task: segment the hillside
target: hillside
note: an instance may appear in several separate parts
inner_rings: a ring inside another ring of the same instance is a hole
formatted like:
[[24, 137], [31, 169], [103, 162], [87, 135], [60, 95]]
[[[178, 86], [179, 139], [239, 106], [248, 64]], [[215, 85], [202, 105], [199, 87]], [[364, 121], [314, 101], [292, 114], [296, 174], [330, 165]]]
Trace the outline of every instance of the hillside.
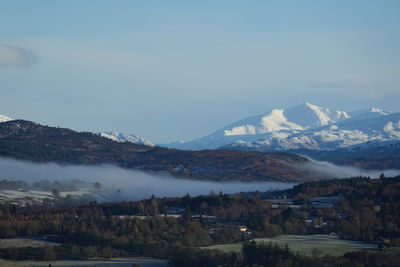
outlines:
[[174, 176], [206, 180], [216, 180], [220, 181], [229, 180], [254, 181], [258, 180], [269, 181], [306, 181], [315, 177], [323, 178], [323, 175], [312, 173], [302, 168], [303, 163], [309, 162], [303, 157], [286, 153], [268, 153], [227, 150], [186, 151], [126, 143], [116, 142], [89, 132], [77, 132], [69, 129], [43, 126], [29, 121], [19, 120], [0, 123], [0, 156], [29, 160], [37, 162], [55, 162], [63, 164], [111, 164], [126, 168], [147, 171], [166, 171]]
[[392, 140], [388, 141], [371, 141], [338, 149], [331, 151], [296, 150], [290, 150], [287, 152], [309, 156], [315, 159], [327, 161], [337, 164], [343, 165], [358, 166], [367, 169], [385, 170], [390, 169], [400, 169], [400, 140]]

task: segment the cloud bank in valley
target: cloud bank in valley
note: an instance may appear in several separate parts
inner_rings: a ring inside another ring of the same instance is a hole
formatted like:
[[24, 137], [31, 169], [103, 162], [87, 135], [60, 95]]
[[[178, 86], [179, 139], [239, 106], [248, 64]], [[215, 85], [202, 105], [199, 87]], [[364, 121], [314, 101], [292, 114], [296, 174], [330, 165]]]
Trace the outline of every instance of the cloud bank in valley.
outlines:
[[310, 160], [310, 162], [306, 163], [303, 167], [307, 169], [311, 169], [322, 176], [336, 178], [346, 178], [360, 176], [365, 176], [373, 178], [377, 178], [383, 173], [388, 177], [400, 175], [400, 170], [368, 170], [362, 169], [358, 167], [352, 166], [341, 166], [337, 165], [324, 161], [318, 161], [306, 156], [303, 156]]
[[28, 49], [23, 48], [7, 44], [1, 43], [0, 44], [0, 65], [7, 66], [30, 66], [36, 63], [36, 57], [33, 53], [33, 52]]
[[[249, 183], [241, 182], [223, 182], [201, 181], [189, 179], [176, 178], [167, 173], [149, 173], [126, 169], [110, 165], [88, 166], [76, 165], [68, 166], [64, 166], [53, 163], [36, 163], [4, 158], [0, 158], [0, 180], [20, 180], [32, 183], [43, 180], [55, 181], [64, 181], [66, 182], [78, 179], [88, 183], [93, 183], [98, 182], [108, 188], [110, 192], [105, 200], [139, 200], [145, 198], [149, 198], [153, 194], [158, 197], [180, 197], [188, 193], [193, 196], [203, 194], [208, 194], [212, 191], [217, 192], [231, 193], [255, 191], [262, 192], [292, 188], [296, 183], [268, 182], [253, 182]], [[372, 171], [361, 170], [359, 168], [347, 166], [339, 166], [326, 162], [310, 159], [311, 163], [306, 164], [302, 167], [314, 170], [323, 177], [344, 178], [358, 176], [368, 176], [372, 178], [377, 178], [382, 172], [387, 176], [395, 176], [400, 174], [400, 170]]]
[[0, 180], [6, 179], [11, 180], [21, 180], [31, 183], [42, 180], [53, 180], [64, 181], [78, 179], [92, 183], [99, 182], [109, 188], [114, 192], [119, 191], [118, 193], [113, 194], [110, 200], [139, 200], [144, 198], [148, 198], [153, 194], [159, 197], [180, 197], [188, 193], [193, 196], [203, 194], [209, 194], [212, 189], [215, 192], [223, 191], [225, 193], [230, 193], [254, 191], [264, 192], [270, 190], [275, 190], [291, 188], [294, 184], [293, 183], [271, 182], [254, 182], [250, 183], [238, 182], [216, 182], [174, 178], [170, 175], [166, 173], [161, 173], [153, 174], [121, 168], [109, 165], [91, 166], [63, 166], [53, 163], [48, 163], [42, 164], [9, 159], [0, 158]]

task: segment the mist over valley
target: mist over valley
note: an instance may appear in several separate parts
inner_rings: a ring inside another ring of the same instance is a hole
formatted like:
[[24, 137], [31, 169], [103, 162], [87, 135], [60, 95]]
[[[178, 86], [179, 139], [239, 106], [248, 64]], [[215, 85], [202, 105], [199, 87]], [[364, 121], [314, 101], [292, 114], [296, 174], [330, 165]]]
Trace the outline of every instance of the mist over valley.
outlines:
[[[101, 183], [101, 188], [97, 194], [101, 195], [100, 201], [140, 200], [151, 197], [153, 194], [158, 197], [182, 197], [188, 193], [193, 196], [200, 195], [206, 195], [213, 191], [217, 193], [221, 191], [228, 194], [240, 192], [259, 191], [269, 191], [286, 189], [291, 187], [296, 183], [270, 182], [238, 182], [234, 181], [226, 182], [201, 181], [190, 179], [180, 178], [176, 178], [167, 173], [149, 173], [131, 170], [109, 165], [87, 166], [60, 165], [55, 163], [36, 163], [2, 158], [0, 161], [0, 180], [6, 179], [12, 181], [24, 181], [31, 184], [46, 180], [50, 182], [57, 181], [67, 184], [74, 185], [76, 190], [94, 190], [93, 183]], [[79, 188], [79, 184], [75, 181], [80, 181], [83, 188]]]
[[[0, 158], [0, 180], [17, 181], [27, 182], [29, 188], [48, 191], [50, 198], [52, 190], [58, 190], [64, 198], [67, 194], [81, 196], [85, 194], [86, 200], [107, 201], [134, 201], [149, 198], [153, 195], [157, 197], [182, 197], [188, 193], [193, 196], [202, 195], [208, 195], [210, 192], [232, 194], [240, 192], [252, 192], [257, 191], [262, 192], [289, 189], [298, 183], [266, 181], [254, 181], [250, 182], [228, 181], [224, 182], [212, 181], [200, 181], [188, 178], [177, 178], [165, 172], [145, 172], [132, 170], [110, 165], [87, 166], [83, 165], [61, 165], [54, 163], [37, 163], [6, 158]], [[304, 163], [302, 168], [313, 169], [314, 173], [319, 173], [325, 177], [336, 178], [345, 178], [363, 175], [376, 179], [382, 172], [387, 176], [395, 176], [400, 174], [400, 170], [389, 170], [383, 171], [363, 170], [359, 168], [346, 166], [339, 166], [326, 162], [317, 161], [310, 159], [310, 163]]]
[[322, 266], [327, 267], [400, 266], [400, 0], [376, 1], [120, 1], [23, 1], [2, 0], [0, 13], [0, 266], [27, 266], [234, 267]]

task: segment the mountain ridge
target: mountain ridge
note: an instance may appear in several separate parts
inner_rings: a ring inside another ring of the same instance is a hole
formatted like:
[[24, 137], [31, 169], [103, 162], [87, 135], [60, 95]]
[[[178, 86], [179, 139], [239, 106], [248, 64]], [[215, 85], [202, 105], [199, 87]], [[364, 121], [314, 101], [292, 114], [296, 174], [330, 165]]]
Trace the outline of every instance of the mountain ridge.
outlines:
[[89, 132], [78, 132], [65, 128], [44, 126], [29, 121], [19, 120], [8, 121], [0, 124], [0, 156], [39, 162], [54, 162], [62, 164], [84, 164], [89, 165], [110, 164], [125, 168], [143, 171], [167, 172], [176, 177], [204, 180], [223, 181], [272, 181], [293, 182], [306, 181], [317, 177], [321, 179], [331, 177], [326, 174], [304, 168], [304, 164], [309, 162], [306, 158], [288, 153], [272, 153], [250, 152], [231, 150], [217, 150], [187, 151], [133, 144], [128, 142], [117, 142]]
[[[261, 151], [285, 151], [291, 149], [301, 149], [332, 150], [373, 140], [387, 141], [394, 139], [400, 139], [400, 118], [398, 119], [396, 113], [389, 112], [377, 108], [373, 108], [349, 112], [338, 110], [332, 110], [307, 103], [285, 109], [273, 109], [268, 112], [258, 115], [245, 118], [221, 128], [210, 134], [188, 142], [170, 143], [167, 147], [192, 150], [224, 148]], [[360, 125], [361, 129], [347, 129], [346, 123], [350, 125]], [[370, 124], [371, 119], [382, 127], [378, 129]], [[369, 125], [369, 128], [361, 127], [360, 121]], [[393, 121], [386, 120], [393, 117]], [[380, 125], [385, 120], [385, 125]]]

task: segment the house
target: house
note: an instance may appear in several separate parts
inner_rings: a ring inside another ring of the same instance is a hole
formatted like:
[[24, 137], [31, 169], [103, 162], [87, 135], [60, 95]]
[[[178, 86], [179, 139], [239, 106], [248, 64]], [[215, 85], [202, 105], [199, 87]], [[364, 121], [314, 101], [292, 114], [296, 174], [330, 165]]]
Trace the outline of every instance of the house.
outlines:
[[311, 204], [313, 208], [324, 208], [333, 207], [334, 204], [342, 198], [343, 198], [343, 196], [339, 194], [339, 195], [327, 197], [324, 197], [310, 198], [309, 201]]

